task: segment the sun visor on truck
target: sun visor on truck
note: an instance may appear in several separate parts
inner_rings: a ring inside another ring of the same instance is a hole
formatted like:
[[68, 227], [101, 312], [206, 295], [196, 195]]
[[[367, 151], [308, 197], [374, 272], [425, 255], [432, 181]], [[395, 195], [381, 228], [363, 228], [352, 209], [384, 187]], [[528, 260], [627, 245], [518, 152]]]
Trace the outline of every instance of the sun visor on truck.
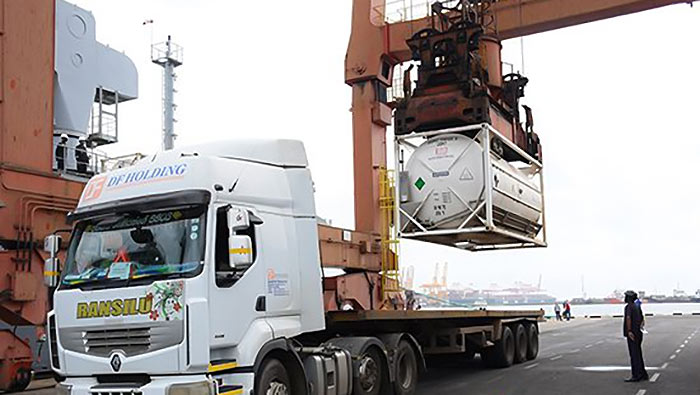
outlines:
[[210, 192], [205, 190], [190, 190], [188, 191], [181, 191], [116, 200], [98, 204], [78, 209], [68, 214], [67, 218], [68, 224], [90, 217], [98, 217], [113, 214], [117, 212], [138, 211], [152, 211], [160, 209], [185, 207], [206, 204], [210, 202], [211, 196]]

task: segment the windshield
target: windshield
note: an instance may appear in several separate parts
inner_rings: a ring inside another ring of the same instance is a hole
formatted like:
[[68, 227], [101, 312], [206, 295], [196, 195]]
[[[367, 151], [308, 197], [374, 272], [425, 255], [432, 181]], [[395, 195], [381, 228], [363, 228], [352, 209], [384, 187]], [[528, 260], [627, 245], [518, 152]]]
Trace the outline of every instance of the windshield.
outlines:
[[62, 286], [78, 286], [82, 284], [110, 284], [114, 282], [127, 282], [144, 279], [149, 282], [156, 278], [179, 277], [190, 277], [199, 273], [203, 264], [204, 249], [205, 207], [199, 207], [148, 212], [131, 212], [81, 221], [76, 227], [71, 240], [63, 273]]

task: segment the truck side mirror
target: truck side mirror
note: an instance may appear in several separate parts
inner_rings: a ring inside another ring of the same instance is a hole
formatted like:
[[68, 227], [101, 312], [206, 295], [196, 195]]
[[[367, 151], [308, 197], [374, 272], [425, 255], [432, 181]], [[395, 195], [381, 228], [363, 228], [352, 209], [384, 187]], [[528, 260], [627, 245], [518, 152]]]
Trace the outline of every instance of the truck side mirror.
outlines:
[[250, 225], [250, 217], [249, 212], [245, 209], [240, 207], [230, 206], [227, 211], [227, 221], [230, 235], [237, 231], [247, 229]]
[[252, 242], [250, 237], [246, 235], [237, 235], [233, 234], [229, 236], [229, 265], [231, 269], [241, 269], [246, 268], [253, 263], [253, 259]]
[[59, 252], [62, 240], [61, 236], [54, 234], [47, 236], [44, 240], [44, 251], [50, 253], [48, 254], [54, 255]]
[[50, 254], [50, 257], [45, 260], [44, 265], [44, 282], [47, 287], [54, 288], [58, 285], [58, 279], [60, 275], [60, 264], [57, 255], [60, 249], [62, 239], [59, 235], [54, 234], [47, 236], [44, 240], [44, 250]]

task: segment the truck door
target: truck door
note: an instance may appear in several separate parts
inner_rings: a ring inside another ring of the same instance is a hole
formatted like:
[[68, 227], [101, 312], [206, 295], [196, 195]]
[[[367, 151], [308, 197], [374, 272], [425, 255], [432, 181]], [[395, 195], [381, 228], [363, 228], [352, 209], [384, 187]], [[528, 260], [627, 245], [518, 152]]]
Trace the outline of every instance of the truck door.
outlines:
[[230, 232], [227, 223], [227, 210], [229, 206], [225, 205], [218, 208], [216, 212], [214, 251], [214, 286], [210, 287], [210, 301], [209, 306], [211, 321], [211, 343], [214, 348], [238, 345], [252, 324], [268, 326], [264, 320], [265, 313], [264, 309], [256, 308], [256, 302], [260, 296], [265, 296], [265, 285], [266, 269], [262, 262], [259, 250], [260, 224], [250, 223], [249, 227], [235, 231], [235, 234], [250, 236], [253, 259], [252, 265], [232, 268], [229, 263], [229, 238]]

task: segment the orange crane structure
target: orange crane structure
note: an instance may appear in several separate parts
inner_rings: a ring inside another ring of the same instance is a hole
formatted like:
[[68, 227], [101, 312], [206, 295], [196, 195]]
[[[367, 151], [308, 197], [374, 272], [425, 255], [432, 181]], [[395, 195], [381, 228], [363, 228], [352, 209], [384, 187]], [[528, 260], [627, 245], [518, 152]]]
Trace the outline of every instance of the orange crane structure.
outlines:
[[[44, 284], [44, 261], [49, 257], [43, 247], [44, 237], [57, 231], [71, 231], [66, 224], [66, 214], [76, 206], [81, 193], [94, 168], [89, 172], [76, 165], [76, 147], [81, 137], [92, 147], [116, 141], [117, 111], [112, 109], [122, 102], [135, 98], [136, 72], [132, 62], [124, 55], [95, 41], [95, 21], [90, 13], [61, 0], [0, 0], [0, 323], [4, 323], [0, 328], [0, 390], [22, 390], [29, 382], [35, 356], [31, 346], [33, 342], [44, 339], [46, 315], [50, 305], [50, 292]], [[55, 153], [57, 142], [64, 140], [64, 156], [57, 160]], [[123, 89], [121, 77], [124, 70], [128, 76], [127, 89]], [[107, 119], [112, 122], [113, 135], [107, 133]], [[36, 334], [17, 328], [36, 328]], [[88, 133], [88, 125], [92, 126], [93, 133]]]
[[[542, 155], [539, 138], [533, 130], [532, 111], [525, 107], [526, 119], [519, 118], [518, 100], [523, 94], [527, 78], [516, 74], [503, 76], [501, 68], [501, 41], [671, 5], [693, 3], [686, 0], [506, 0], [424, 2], [430, 11], [427, 16], [392, 23], [388, 21], [386, 0], [353, 0], [352, 27], [345, 60], [345, 82], [352, 87], [352, 111], [355, 229], [354, 235], [391, 252], [378, 257], [362, 269], [385, 283], [379, 273], [392, 273], [398, 269], [390, 228], [399, 219], [391, 217], [387, 222], [386, 207], [398, 204], [392, 201], [387, 205], [386, 191], [387, 147], [387, 129], [395, 116], [395, 134], [408, 134], [434, 128], [485, 123], [493, 125], [522, 150], [541, 161]], [[393, 73], [397, 65], [413, 61], [420, 62], [417, 84], [414, 91], [410, 80], [403, 79], [404, 98], [390, 103], [388, 92], [396, 80]], [[360, 293], [351, 288], [344, 293], [349, 299]], [[372, 250], [363, 247], [358, 249], [363, 256]], [[329, 266], [343, 267], [348, 261]], [[322, 237], [322, 258], [324, 250], [324, 237]]]
[[[434, 4], [428, 17], [388, 24], [385, 17], [386, 0], [353, 0], [352, 29], [345, 62], [345, 81], [352, 89], [355, 232], [320, 225], [319, 234], [323, 266], [345, 268], [346, 275], [324, 279], [324, 298], [328, 311], [349, 306], [355, 309], [397, 308], [401, 306], [395, 238], [392, 234], [395, 187], [387, 176], [387, 152], [386, 131], [396, 111], [397, 133], [410, 133], [431, 128], [485, 122], [495, 125], [522, 150], [541, 160], [541, 151], [529, 114], [522, 123], [518, 115], [518, 100], [526, 81], [522, 76], [502, 76], [499, 41], [689, 1], [685, 0], [538, 0], [454, 1]], [[56, 79], [56, 12], [61, 0], [0, 0], [0, 319], [10, 326], [33, 326], [42, 335], [50, 296], [42, 282], [45, 254], [39, 246], [46, 235], [65, 227], [65, 214], [74, 207], [87, 178], [56, 171], [54, 152], [58, 132], [56, 110], [73, 104], [55, 91], [66, 86]], [[9, 329], [0, 330], [0, 390], [18, 390], [28, 385], [33, 355], [29, 342]], [[389, 103], [386, 91], [392, 87], [394, 67], [410, 60], [420, 61], [417, 89], [406, 83], [404, 102]], [[131, 98], [115, 90], [103, 90], [101, 84], [96, 95], [94, 90], [88, 93], [102, 104], [112, 105]], [[87, 33], [90, 19], [69, 17], [65, 20], [72, 37], [82, 37]], [[86, 58], [77, 52], [66, 59], [77, 68]], [[94, 143], [112, 142], [97, 135]]]

